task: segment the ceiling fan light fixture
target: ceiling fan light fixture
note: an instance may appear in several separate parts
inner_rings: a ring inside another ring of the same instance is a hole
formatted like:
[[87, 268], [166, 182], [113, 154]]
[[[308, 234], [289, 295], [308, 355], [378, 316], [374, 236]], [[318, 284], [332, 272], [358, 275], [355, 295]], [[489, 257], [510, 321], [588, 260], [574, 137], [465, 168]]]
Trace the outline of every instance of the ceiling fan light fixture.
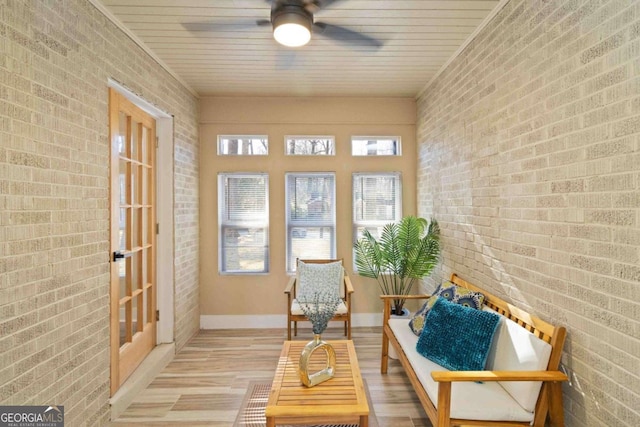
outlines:
[[297, 47], [305, 45], [310, 41], [311, 33], [312, 18], [310, 14], [294, 10], [285, 10], [272, 18], [273, 26], [273, 35], [275, 40], [282, 45], [289, 47]]

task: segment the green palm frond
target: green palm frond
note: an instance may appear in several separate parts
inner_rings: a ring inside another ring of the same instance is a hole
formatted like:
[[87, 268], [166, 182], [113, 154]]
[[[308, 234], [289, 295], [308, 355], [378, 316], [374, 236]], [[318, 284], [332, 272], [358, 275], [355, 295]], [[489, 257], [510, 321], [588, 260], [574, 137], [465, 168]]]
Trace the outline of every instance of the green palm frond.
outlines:
[[[413, 216], [406, 216], [398, 223], [389, 223], [384, 226], [378, 240], [373, 237], [369, 231], [365, 229], [362, 238], [354, 244], [355, 254], [355, 262], [359, 275], [377, 280], [381, 290], [385, 294], [408, 295], [415, 281], [429, 275], [438, 262], [440, 253], [440, 227], [434, 218], [429, 223], [426, 219]], [[397, 310], [401, 310], [405, 300], [398, 299], [394, 301]]]

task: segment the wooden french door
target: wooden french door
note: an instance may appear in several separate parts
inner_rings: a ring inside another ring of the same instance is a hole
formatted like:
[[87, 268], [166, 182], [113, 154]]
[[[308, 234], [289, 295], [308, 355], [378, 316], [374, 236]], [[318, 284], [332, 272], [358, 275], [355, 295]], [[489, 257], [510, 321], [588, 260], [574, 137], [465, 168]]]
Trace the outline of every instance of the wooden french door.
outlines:
[[156, 264], [155, 251], [156, 239], [155, 198], [155, 153], [156, 147], [155, 120], [116, 91], [110, 88], [109, 99], [111, 158], [110, 166], [111, 186], [110, 224], [111, 260], [110, 326], [111, 342], [111, 395], [115, 392], [156, 345]]

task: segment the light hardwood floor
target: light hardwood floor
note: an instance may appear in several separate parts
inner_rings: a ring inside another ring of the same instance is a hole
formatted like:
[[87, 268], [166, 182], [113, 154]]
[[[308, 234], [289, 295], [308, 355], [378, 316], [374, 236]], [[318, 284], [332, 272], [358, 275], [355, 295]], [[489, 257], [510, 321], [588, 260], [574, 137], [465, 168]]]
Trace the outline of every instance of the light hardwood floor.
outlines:
[[[286, 333], [285, 329], [246, 329], [242, 330], [202, 330], [177, 354], [175, 358], [135, 400], [120, 418], [110, 424], [115, 427], [170, 426], [232, 426], [250, 381], [271, 381]], [[353, 328], [352, 335], [363, 377], [368, 385], [374, 410], [380, 427], [432, 427], [414, 393], [398, 361], [390, 361], [388, 374], [380, 375], [381, 328], [372, 328]], [[342, 328], [329, 328], [323, 335], [323, 339], [343, 339]], [[295, 339], [309, 341], [313, 335], [309, 329], [301, 329]]]

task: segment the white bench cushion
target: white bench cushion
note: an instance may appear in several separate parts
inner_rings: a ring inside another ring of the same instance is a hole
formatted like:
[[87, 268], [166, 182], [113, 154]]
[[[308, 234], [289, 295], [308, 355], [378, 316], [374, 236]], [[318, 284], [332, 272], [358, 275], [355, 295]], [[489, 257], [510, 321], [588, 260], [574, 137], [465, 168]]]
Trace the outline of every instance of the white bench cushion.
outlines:
[[[501, 322], [495, 334], [492, 348], [488, 356], [487, 370], [499, 371], [520, 371], [543, 370], [547, 369], [552, 347], [547, 343], [511, 320], [501, 315]], [[539, 395], [542, 382], [524, 381], [513, 382], [503, 381], [501, 385], [525, 410], [533, 412]]]
[[[529, 422], [533, 421], [533, 413], [522, 408], [498, 382], [486, 382], [482, 383], [470, 382], [453, 382], [452, 386], [451, 403], [451, 418], [464, 419], [509, 421], [520, 421]], [[409, 327], [409, 319], [389, 319], [389, 325], [404, 351], [418, 378], [431, 400], [437, 408], [438, 384], [431, 377], [431, 371], [446, 371], [446, 369], [420, 355], [416, 350], [416, 345], [418, 338]]]

